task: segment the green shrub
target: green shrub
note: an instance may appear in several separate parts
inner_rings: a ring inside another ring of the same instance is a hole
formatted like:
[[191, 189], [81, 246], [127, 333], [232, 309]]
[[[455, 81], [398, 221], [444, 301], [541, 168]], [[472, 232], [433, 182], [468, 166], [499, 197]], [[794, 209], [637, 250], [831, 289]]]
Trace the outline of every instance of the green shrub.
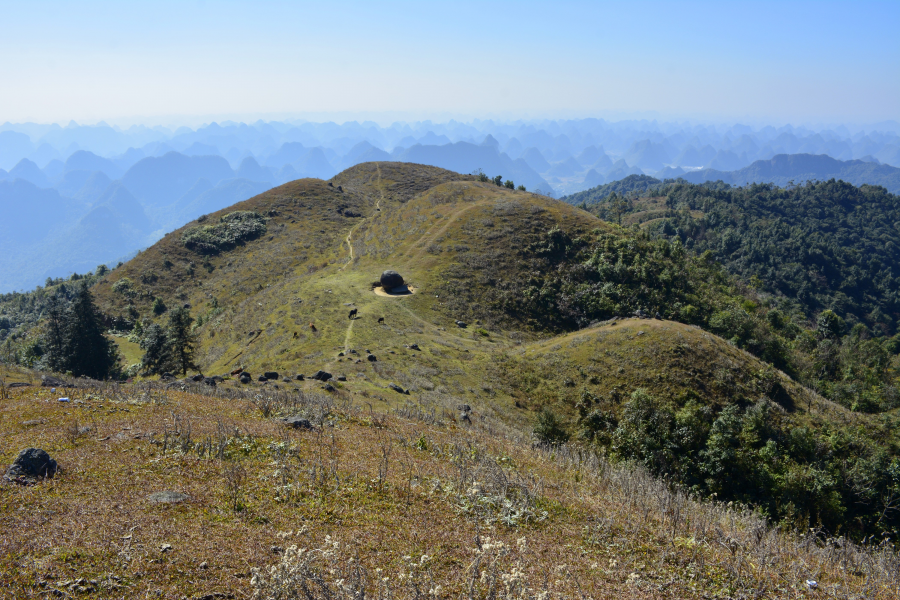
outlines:
[[128, 298], [134, 298], [137, 294], [131, 279], [123, 277], [112, 285], [112, 290]]
[[160, 315], [166, 311], [166, 307], [164, 303], [161, 298], [156, 297], [152, 304], [152, 309], [155, 315]]
[[267, 231], [265, 219], [258, 213], [251, 211], [236, 211], [222, 216], [219, 223], [191, 228], [182, 233], [182, 242], [187, 248], [202, 254], [214, 254], [231, 249], [241, 243], [259, 237]]
[[535, 436], [539, 441], [550, 444], [559, 444], [564, 443], [569, 440], [569, 435], [563, 426], [562, 422], [558, 416], [545, 405], [539, 413], [537, 419], [537, 423], [534, 428], [533, 432]]

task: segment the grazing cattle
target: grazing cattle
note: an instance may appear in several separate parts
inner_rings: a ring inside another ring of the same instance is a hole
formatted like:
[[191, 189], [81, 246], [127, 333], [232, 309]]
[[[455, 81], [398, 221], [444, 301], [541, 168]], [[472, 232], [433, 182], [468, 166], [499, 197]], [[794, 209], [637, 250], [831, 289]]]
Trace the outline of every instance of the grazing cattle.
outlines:
[[382, 317], [377, 320], [378, 324], [384, 324], [385, 321], [383, 317]]
[[354, 308], [349, 313], [348, 317], [349, 319], [353, 319], [357, 315], [358, 309]]
[[317, 330], [315, 326], [311, 321], [309, 324], [309, 328], [314, 332], [318, 331]]

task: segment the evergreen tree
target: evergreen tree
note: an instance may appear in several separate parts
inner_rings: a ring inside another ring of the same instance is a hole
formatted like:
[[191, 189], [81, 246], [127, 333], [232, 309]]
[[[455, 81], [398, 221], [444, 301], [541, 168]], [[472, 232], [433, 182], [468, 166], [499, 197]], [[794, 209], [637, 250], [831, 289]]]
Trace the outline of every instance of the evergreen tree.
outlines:
[[146, 328], [140, 342], [140, 346], [144, 353], [141, 364], [145, 372], [151, 374], [159, 374], [174, 369], [172, 350], [169, 338], [166, 331], [159, 324], [152, 324]]
[[96, 379], [107, 379], [114, 371], [118, 359], [117, 348], [114, 342], [105, 337], [101, 315], [94, 304], [92, 295], [87, 285], [83, 283], [78, 289], [69, 309], [66, 330], [66, 359], [68, 370], [77, 376], [86, 376]]
[[170, 312], [167, 332], [174, 365], [184, 376], [191, 369], [199, 369], [194, 362], [194, 354], [196, 338], [191, 329], [193, 321], [188, 309], [181, 307]]
[[85, 376], [96, 379], [105, 379], [114, 374], [118, 359], [118, 354], [116, 344], [105, 337], [101, 315], [95, 306], [87, 282], [83, 282], [78, 288], [68, 308], [64, 309], [62, 299], [56, 294], [49, 299], [47, 310], [47, 328], [43, 341], [46, 348], [46, 364], [51, 369], [70, 372], [76, 376]]
[[55, 371], [67, 371], [65, 356], [66, 334], [66, 313], [64, 301], [57, 293], [48, 296], [46, 311], [47, 326], [43, 339], [45, 350], [45, 363], [48, 368]]

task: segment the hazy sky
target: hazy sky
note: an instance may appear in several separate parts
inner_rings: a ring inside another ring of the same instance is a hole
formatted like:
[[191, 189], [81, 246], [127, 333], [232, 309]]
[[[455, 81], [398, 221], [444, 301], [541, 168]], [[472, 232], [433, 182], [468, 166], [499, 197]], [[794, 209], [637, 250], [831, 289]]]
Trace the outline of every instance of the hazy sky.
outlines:
[[154, 1], [0, 2], [0, 121], [119, 121], [195, 116], [248, 120], [335, 113], [362, 116], [384, 113], [412, 117], [544, 117], [632, 115], [650, 111], [664, 118], [869, 122], [900, 118], [900, 1], [868, 2], [735, 2], [562, 2], [435, 2], [270, 2]]

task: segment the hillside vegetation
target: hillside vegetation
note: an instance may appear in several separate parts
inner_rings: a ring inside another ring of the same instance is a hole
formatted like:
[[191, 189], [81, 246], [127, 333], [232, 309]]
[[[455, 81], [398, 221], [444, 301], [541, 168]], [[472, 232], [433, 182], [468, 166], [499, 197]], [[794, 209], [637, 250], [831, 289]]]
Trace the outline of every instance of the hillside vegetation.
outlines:
[[[567, 440], [617, 462], [635, 461], [697, 495], [747, 503], [786, 527], [815, 527], [860, 539], [871, 534], [893, 534], [899, 528], [894, 503], [900, 492], [895, 404], [874, 383], [863, 389], [865, 404], [834, 405], [801, 385], [821, 352], [837, 344], [839, 320], [828, 318], [813, 327], [792, 322], [774, 301], [731, 277], [710, 255], [697, 256], [681, 243], [610, 224], [564, 202], [431, 167], [393, 163], [366, 163], [345, 171], [328, 182], [310, 179], [295, 181], [186, 225], [97, 282], [92, 291], [109, 319], [130, 324], [132, 343], [176, 319], [195, 335], [195, 361], [205, 375], [221, 375], [219, 389], [280, 390], [340, 394], [380, 411], [426, 406], [434, 414], [474, 413], [551, 443]], [[399, 271], [415, 292], [401, 297], [375, 293], [374, 283], [386, 268]], [[239, 368], [251, 374], [253, 383], [243, 385], [228, 375]], [[335, 377], [326, 385], [309, 377], [320, 369]], [[248, 235], [234, 235], [233, 223], [254, 224]], [[147, 365], [132, 364], [129, 375], [148, 373]], [[278, 372], [278, 379], [255, 382], [265, 372]], [[893, 375], [893, 362], [874, 375]], [[747, 475], [738, 482], [727, 477], [736, 471]], [[876, 415], [853, 413], [850, 408], [880, 412]], [[38, 339], [36, 328], [22, 343]]]

